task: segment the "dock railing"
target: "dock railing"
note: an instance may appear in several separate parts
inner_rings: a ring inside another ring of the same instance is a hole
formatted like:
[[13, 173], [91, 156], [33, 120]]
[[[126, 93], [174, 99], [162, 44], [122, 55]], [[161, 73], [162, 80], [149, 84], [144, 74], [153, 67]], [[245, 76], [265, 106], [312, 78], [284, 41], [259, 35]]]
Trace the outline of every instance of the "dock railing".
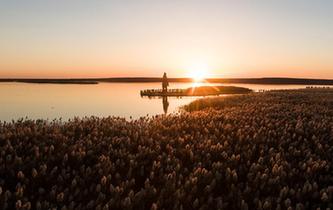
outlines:
[[167, 92], [163, 92], [163, 90], [161, 89], [145, 89], [147, 90], [142, 90], [140, 91], [141, 95], [153, 95], [160, 94], [160, 95], [167, 94], [171, 94], [169, 93], [176, 94], [182, 94], [186, 93], [186, 89], [168, 89]]

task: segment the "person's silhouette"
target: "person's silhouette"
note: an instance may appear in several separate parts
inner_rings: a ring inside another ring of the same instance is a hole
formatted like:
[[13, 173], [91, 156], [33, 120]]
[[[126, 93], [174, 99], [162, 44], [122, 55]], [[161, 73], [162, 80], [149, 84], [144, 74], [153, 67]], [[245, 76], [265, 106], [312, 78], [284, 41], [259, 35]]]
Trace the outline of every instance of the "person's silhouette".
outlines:
[[167, 73], [166, 75], [165, 71], [162, 79], [162, 91], [163, 93], [167, 93], [167, 88], [169, 85], [167, 77]]

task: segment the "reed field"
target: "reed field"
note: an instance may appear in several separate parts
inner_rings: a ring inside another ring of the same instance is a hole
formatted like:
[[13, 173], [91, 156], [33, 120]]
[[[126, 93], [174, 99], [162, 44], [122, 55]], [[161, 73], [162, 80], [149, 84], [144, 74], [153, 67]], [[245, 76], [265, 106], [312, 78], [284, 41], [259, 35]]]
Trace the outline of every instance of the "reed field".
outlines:
[[50, 121], [25, 119], [13, 122], [0, 122], [0, 209], [40, 210], [45, 209], [97, 209], [101, 210], [114, 209], [200, 209], [204, 210], [215, 209], [256, 209], [260, 210], [279, 209], [297, 210], [308, 209], [333, 209], [333, 89], [317, 89], [274, 91], [244, 95], [200, 99], [184, 107], [182, 113], [142, 118], [128, 121], [119, 117], [74, 119], [64, 122], [58, 120]]

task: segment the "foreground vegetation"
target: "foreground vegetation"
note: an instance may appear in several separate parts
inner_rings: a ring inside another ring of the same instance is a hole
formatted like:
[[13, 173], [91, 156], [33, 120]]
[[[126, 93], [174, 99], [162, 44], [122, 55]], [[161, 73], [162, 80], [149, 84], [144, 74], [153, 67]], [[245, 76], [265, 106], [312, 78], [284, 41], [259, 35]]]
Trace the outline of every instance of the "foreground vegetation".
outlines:
[[258, 93], [241, 96], [207, 99], [197, 101], [184, 108], [189, 111], [178, 115], [160, 116], [129, 121], [119, 118], [95, 118], [75, 119], [65, 123], [56, 121], [51, 122], [26, 120], [0, 124], [0, 209], [168, 209], [317, 209], [333, 208], [333, 90], [315, 90], [285, 91]]

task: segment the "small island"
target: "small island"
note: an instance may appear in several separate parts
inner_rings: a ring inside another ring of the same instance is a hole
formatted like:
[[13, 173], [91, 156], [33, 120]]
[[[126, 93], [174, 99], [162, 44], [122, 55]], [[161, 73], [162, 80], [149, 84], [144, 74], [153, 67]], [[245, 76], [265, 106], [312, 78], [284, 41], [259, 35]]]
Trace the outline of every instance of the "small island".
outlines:
[[94, 80], [86, 79], [15, 79], [11, 80], [7, 79], [8, 80], [3, 79], [5, 80], [0, 80], [0, 82], [16, 82], [23, 83], [42, 84], [71, 84], [94, 85], [99, 84], [99, 82]]

